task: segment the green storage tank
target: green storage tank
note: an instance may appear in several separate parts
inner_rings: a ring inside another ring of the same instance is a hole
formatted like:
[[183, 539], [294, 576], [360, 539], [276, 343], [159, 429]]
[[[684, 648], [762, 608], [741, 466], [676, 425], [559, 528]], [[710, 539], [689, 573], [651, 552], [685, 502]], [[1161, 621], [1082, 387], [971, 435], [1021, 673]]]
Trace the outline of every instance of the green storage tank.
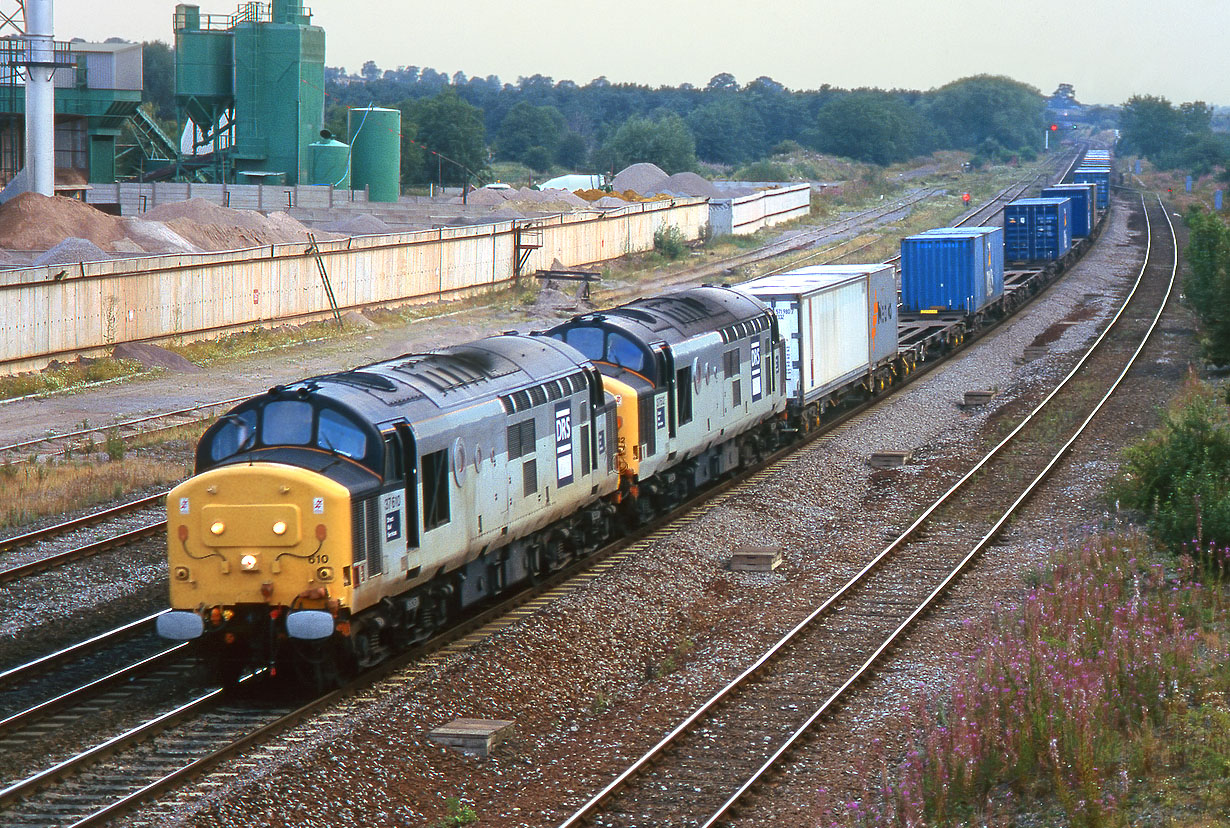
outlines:
[[400, 192], [400, 128], [401, 112], [397, 109], [372, 107], [350, 109], [347, 114], [351, 148], [351, 172], [352, 188], [358, 190], [367, 189], [371, 202], [397, 202]]
[[350, 189], [350, 146], [334, 139], [324, 132], [322, 140], [309, 145], [309, 164], [311, 171], [311, 184], [332, 186], [341, 189]]

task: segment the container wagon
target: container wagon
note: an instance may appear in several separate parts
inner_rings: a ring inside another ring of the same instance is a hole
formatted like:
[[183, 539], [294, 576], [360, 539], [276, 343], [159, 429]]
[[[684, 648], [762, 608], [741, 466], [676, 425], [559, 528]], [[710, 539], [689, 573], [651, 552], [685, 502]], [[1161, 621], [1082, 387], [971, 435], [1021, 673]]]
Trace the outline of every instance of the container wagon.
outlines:
[[902, 288], [902, 309], [911, 312], [946, 311], [961, 311], [967, 314], [979, 313], [1003, 295], [1004, 279], [1003, 229], [996, 227], [974, 227], [970, 228], [938, 228], [903, 239], [901, 248]]
[[795, 271], [763, 277], [735, 286], [736, 290], [764, 302], [774, 311], [785, 346], [785, 386], [789, 408], [794, 416], [801, 415], [805, 427], [852, 390], [860, 387], [872, 394], [888, 386], [897, 370], [898, 349], [897, 288], [894, 267], [882, 264], [812, 266]]
[[1082, 166], [1072, 172], [1072, 183], [1093, 183], [1097, 185], [1097, 206], [1099, 210], [1107, 209], [1109, 202], [1110, 174], [1110, 167], [1096, 167]]
[[1069, 198], [1072, 202], [1072, 236], [1077, 239], [1090, 236], [1096, 223], [1097, 185], [1092, 183], [1085, 184], [1061, 184], [1043, 188], [1040, 196], [1044, 198]]
[[1004, 212], [1004, 233], [1005, 259], [1012, 261], [1052, 261], [1061, 259], [1070, 251], [1072, 244], [1072, 201], [1067, 198], [1029, 198], [1016, 201], [1006, 205]]

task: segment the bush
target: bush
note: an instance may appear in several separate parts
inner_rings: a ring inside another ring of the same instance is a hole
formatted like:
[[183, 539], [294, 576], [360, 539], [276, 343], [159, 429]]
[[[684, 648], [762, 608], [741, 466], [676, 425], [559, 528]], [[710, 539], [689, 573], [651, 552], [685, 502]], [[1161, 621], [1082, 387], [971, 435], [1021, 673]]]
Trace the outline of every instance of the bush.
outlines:
[[666, 225], [654, 232], [654, 249], [668, 259], [673, 260], [681, 258], [687, 251], [687, 246], [682, 233], [676, 225]]
[[1150, 529], [1160, 542], [1175, 550], [1193, 540], [1213, 542], [1219, 545], [1230, 543], [1230, 411], [1210, 388], [1194, 381], [1167, 414], [1162, 424], [1139, 443], [1125, 450], [1125, 464], [1111, 490], [1120, 505], [1145, 513]]

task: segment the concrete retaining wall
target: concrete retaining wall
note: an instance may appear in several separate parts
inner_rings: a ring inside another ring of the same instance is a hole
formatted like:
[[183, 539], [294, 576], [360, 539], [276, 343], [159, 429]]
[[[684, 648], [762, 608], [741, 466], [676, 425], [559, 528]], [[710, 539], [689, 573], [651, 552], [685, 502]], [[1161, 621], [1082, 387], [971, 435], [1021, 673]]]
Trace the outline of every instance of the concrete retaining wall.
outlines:
[[[305, 243], [296, 243], [217, 253], [169, 255], [25, 268], [0, 273], [0, 372], [40, 369], [52, 359], [70, 359], [79, 354], [97, 354], [122, 341], [184, 341], [264, 324], [328, 318], [331, 312], [317, 262]], [[514, 279], [517, 226], [540, 247], [532, 250], [521, 273], [550, 268], [555, 258], [565, 266], [578, 266], [652, 248], [654, 231], [672, 223], [689, 239], [698, 238], [709, 217], [708, 204], [699, 198], [631, 205], [614, 211], [577, 213], [532, 220], [397, 234], [359, 237], [320, 243], [320, 257], [341, 310], [449, 298], [508, 284]]]
[[714, 235], [751, 234], [764, 227], [771, 226], [805, 216], [810, 212], [810, 184], [802, 183], [758, 191], [752, 194], [728, 199], [716, 199], [711, 202], [711, 227]]
[[162, 182], [140, 183], [126, 182], [107, 184], [92, 184], [87, 193], [87, 201], [92, 204], [120, 204], [122, 216], [136, 216], [161, 204], [199, 198], [230, 208], [268, 211], [295, 208], [328, 208], [351, 202], [367, 203], [366, 191], [337, 190], [326, 185], [258, 185], [212, 184], [185, 182]]

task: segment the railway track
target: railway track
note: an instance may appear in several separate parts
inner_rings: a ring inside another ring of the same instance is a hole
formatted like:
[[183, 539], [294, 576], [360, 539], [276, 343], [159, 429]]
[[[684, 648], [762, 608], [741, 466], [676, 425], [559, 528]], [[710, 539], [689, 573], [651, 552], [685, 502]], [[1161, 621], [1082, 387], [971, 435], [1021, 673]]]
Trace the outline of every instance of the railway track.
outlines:
[[757, 797], [833, 708], [851, 694], [857, 682], [873, 674], [910, 629], [968, 569], [1055, 468], [1114, 393], [1149, 340], [1171, 295], [1178, 263], [1173, 228], [1162, 204], [1146, 204], [1142, 198], [1143, 213], [1150, 226], [1150, 245], [1135, 287], [1110, 323], [1060, 385], [899, 536], [736, 679], [718, 691], [563, 822], [560, 827], [646, 825], [715, 826], [753, 817]]

